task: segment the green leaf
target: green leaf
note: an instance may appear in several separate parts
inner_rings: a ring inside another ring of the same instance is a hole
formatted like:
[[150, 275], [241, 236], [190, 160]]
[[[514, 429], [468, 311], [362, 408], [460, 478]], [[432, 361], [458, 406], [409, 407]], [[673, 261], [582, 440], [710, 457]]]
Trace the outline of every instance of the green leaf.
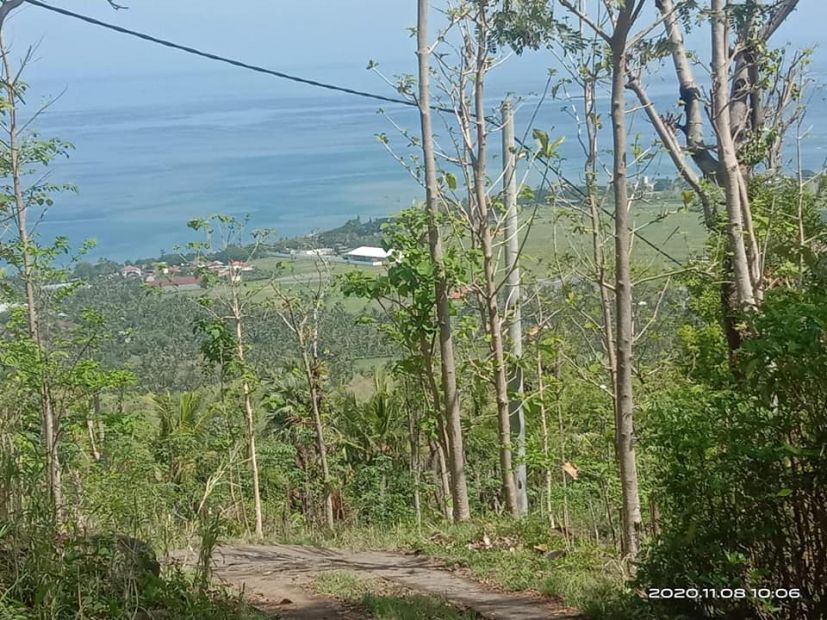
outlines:
[[457, 181], [456, 177], [453, 173], [447, 172], [445, 175], [445, 180], [447, 185], [452, 191], [457, 189]]
[[535, 128], [533, 131], [533, 138], [540, 143], [540, 149], [544, 154], [548, 151], [549, 141], [548, 135], [545, 131]]

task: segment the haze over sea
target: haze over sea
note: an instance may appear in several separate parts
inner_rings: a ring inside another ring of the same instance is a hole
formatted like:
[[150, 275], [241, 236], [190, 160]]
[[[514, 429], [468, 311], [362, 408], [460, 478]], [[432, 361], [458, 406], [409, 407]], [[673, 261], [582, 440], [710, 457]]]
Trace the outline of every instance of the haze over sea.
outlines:
[[[79, 194], [63, 194], [38, 228], [45, 238], [66, 234], [75, 244], [91, 236], [99, 241], [94, 255], [123, 259], [171, 250], [187, 236], [186, 221], [217, 212], [250, 217], [252, 227], [266, 227], [288, 236], [334, 227], [353, 217], [371, 218], [389, 215], [411, 204], [422, 193], [413, 179], [375, 138], [385, 131], [402, 153], [405, 145], [388, 119], [416, 133], [419, 126], [415, 109], [391, 105], [225, 71], [211, 73], [101, 80], [74, 79], [64, 94], [37, 122], [43, 136], [58, 136], [76, 145], [70, 158], [54, 163], [51, 181], [76, 183]], [[562, 109], [564, 102], [548, 99], [541, 105], [533, 126], [567, 137], [561, 151], [572, 174], [580, 165], [573, 120]], [[821, 105], [810, 107], [809, 122], [813, 127], [805, 147], [805, 167], [819, 168], [824, 161], [827, 129]], [[540, 94], [545, 86], [542, 73], [537, 81], [523, 80], [521, 84], [494, 83], [491, 106], [508, 91]], [[518, 134], [526, 132], [538, 100], [537, 94], [525, 98], [517, 113]], [[31, 89], [50, 93], [61, 92], [57, 83], [34, 83]], [[648, 170], [647, 175], [674, 174], [666, 163]], [[674, 104], [674, 96], [663, 91], [658, 98], [662, 109]], [[636, 125], [644, 132], [643, 117]], [[386, 93], [378, 79], [377, 90]]]
[[[193, 59], [189, 71], [152, 70], [85, 74], [81, 67], [66, 73], [40, 73], [36, 62], [29, 71], [31, 109], [47, 96], [61, 95], [35, 123], [41, 135], [58, 137], [75, 145], [70, 157], [53, 163], [50, 182], [77, 184], [79, 194], [62, 194], [37, 227], [44, 240], [65, 234], [75, 246], [89, 237], [98, 240], [93, 256], [124, 259], [170, 251], [188, 237], [186, 221], [219, 212], [250, 218], [250, 228], [274, 228], [280, 236], [291, 236], [334, 227], [353, 217], [371, 218], [391, 215], [421, 198], [423, 193], [409, 174], [375, 137], [385, 132], [400, 155], [414, 154], [392, 123], [418, 134], [418, 117], [415, 109], [318, 89]], [[576, 179], [582, 160], [575, 124], [563, 101], [548, 97], [537, 107], [546, 86], [545, 58], [536, 53], [530, 57], [514, 59], [492, 75], [489, 91], [491, 113], [508, 92], [521, 98], [517, 107], [517, 133], [530, 141], [532, 127], [566, 139], [561, 148], [562, 168]], [[351, 61], [301, 69], [302, 75], [396, 97], [391, 87]], [[806, 125], [810, 128], [803, 156], [804, 168], [821, 169], [827, 152], [827, 118], [824, 111], [824, 90], [815, 88]], [[671, 84], [657, 83], [657, 72], [649, 90], [662, 112], [676, 109], [676, 97]], [[674, 168], [662, 157], [646, 170], [648, 176], [674, 176]], [[652, 136], [641, 113], [632, 120], [632, 132], [640, 131], [647, 146]], [[818, 57], [813, 77], [823, 85], [826, 64]], [[491, 152], [499, 153], [499, 136], [493, 136]], [[393, 68], [413, 71], [410, 59]], [[290, 68], [290, 59], [282, 58], [279, 69]], [[446, 126], [436, 124], [446, 139]], [[176, 54], [162, 49], [155, 54]]]

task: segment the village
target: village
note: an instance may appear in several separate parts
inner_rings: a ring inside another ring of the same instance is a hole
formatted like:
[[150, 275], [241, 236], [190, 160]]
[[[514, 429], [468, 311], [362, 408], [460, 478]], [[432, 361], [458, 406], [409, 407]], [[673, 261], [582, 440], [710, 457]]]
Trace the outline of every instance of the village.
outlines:
[[[127, 263], [120, 268], [120, 274], [122, 278], [137, 280], [147, 285], [165, 290], [195, 290], [201, 288], [205, 274], [211, 274], [220, 279], [229, 279], [234, 282], [242, 282], [244, 275], [256, 272], [255, 261], [239, 260], [207, 260], [202, 257], [197, 257], [179, 264], [172, 264], [165, 262], [145, 262], [138, 264]], [[384, 266], [392, 253], [379, 247], [367, 246], [360, 246], [340, 254], [332, 248], [323, 248], [276, 253], [278, 257], [294, 261], [320, 259], [333, 262], [342, 262], [377, 267]]]

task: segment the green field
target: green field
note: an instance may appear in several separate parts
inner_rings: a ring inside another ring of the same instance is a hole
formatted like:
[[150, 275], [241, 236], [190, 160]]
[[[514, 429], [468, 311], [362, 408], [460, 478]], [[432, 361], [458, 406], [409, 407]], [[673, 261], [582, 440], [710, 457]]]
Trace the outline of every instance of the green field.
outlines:
[[[632, 214], [636, 234], [633, 240], [633, 259], [639, 267], [651, 269], [673, 269], [687, 261], [691, 255], [702, 251], [706, 233], [699, 213], [683, 209], [672, 197], [649, 203], [635, 205]], [[546, 207], [534, 213], [529, 209], [522, 209], [524, 235], [523, 254], [523, 267], [538, 277], [545, 277], [563, 269], [566, 263], [577, 263], [582, 256], [590, 260], [592, 240], [589, 231], [579, 227], [569, 214], [561, 210], [551, 213]], [[332, 276], [354, 270], [380, 273], [384, 268], [343, 262], [336, 258], [332, 259], [320, 270], [315, 258], [302, 256], [294, 258], [268, 257], [254, 260], [253, 265], [263, 274], [269, 275], [274, 283], [288, 287], [313, 286], [320, 271]], [[610, 217], [604, 217], [604, 223], [607, 240], [605, 250], [610, 259], [614, 248], [610, 236], [613, 223]], [[271, 286], [262, 280], [250, 282], [249, 286], [260, 288], [263, 296]], [[347, 300], [348, 305], [358, 310], [365, 306], [357, 300]]]

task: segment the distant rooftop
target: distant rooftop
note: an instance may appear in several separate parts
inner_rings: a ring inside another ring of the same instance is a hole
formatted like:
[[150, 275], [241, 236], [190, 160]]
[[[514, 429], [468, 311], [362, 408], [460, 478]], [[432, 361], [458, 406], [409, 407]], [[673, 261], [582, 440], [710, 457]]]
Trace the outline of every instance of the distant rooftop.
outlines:
[[362, 246], [346, 253], [346, 256], [362, 257], [380, 260], [384, 260], [390, 257], [390, 252], [378, 247]]

